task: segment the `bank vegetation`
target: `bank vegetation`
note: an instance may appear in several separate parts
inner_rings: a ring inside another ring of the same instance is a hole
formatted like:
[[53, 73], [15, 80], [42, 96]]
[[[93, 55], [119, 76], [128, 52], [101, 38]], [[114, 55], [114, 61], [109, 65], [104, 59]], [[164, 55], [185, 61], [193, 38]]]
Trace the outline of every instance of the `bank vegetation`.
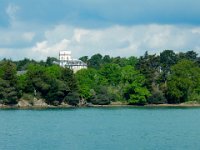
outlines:
[[121, 57], [112, 57], [108, 55], [103, 56], [100, 54], [96, 54], [91, 57], [84, 56], [79, 59], [88, 64], [88, 69], [83, 69], [75, 73], [71, 70], [67, 68], [63, 68], [55, 64], [56, 58], [48, 57], [46, 61], [41, 61], [39, 62], [25, 58], [25, 60], [15, 61], [4, 59], [0, 61], [0, 104], [2, 105], [15, 106], [20, 103], [26, 101], [28, 105], [33, 106], [41, 101], [50, 106], [60, 106], [69, 105], [73, 106], [108, 105], [111, 103], [116, 103], [132, 105], [161, 104], [199, 103], [200, 103], [200, 59], [195, 51], [188, 51], [184, 53], [176, 53], [172, 50], [165, 50], [158, 55], [155, 54], [151, 55], [147, 52], [142, 56], [138, 58], [133, 56], [127, 58]]

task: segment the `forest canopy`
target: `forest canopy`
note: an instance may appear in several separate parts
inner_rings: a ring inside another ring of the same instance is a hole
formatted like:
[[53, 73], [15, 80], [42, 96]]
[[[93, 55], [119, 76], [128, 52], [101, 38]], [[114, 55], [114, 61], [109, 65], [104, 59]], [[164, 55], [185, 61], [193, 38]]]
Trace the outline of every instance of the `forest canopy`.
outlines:
[[0, 61], [0, 104], [10, 105], [17, 104], [20, 99], [23, 99], [31, 101], [35, 98], [45, 100], [47, 104], [54, 105], [60, 105], [62, 102], [77, 106], [81, 100], [88, 104], [103, 105], [107, 105], [113, 102], [120, 102], [132, 105], [159, 104], [169, 103], [172, 104], [182, 103], [190, 101], [194, 101], [200, 103], [200, 58], [196, 52], [191, 51], [176, 53], [172, 50], [164, 50], [158, 55], [145, 52], [144, 56], [138, 58], [133, 56], [127, 58], [123, 57], [113, 57], [106, 55], [96, 54], [90, 57], [86, 56], [79, 58], [88, 65], [88, 69], [82, 69], [75, 73], [71, 70], [67, 68], [63, 68], [53, 62], [57, 61], [57, 58], [49, 57], [44, 61], [39, 62], [25, 58], [24, 60], [15, 61], [4, 59]]

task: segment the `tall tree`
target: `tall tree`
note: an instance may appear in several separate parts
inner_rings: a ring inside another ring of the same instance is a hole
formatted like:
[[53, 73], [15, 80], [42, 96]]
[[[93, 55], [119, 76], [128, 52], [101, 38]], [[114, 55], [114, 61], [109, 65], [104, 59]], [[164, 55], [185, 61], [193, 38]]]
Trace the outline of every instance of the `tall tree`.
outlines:
[[160, 55], [161, 71], [162, 69], [161, 80], [164, 82], [166, 82], [168, 74], [170, 73], [170, 67], [177, 63], [177, 55], [172, 51], [174, 50], [166, 50], [160, 53]]
[[143, 105], [147, 103], [147, 99], [150, 95], [150, 94], [149, 90], [145, 87], [145, 77], [136, 70], [131, 66], [127, 66], [122, 69], [122, 82], [124, 86], [124, 96], [126, 100], [127, 100], [129, 104], [132, 104]]
[[140, 57], [138, 63], [136, 64], [136, 68], [144, 75], [146, 79], [145, 83], [147, 87], [151, 92], [153, 88], [157, 83], [157, 81], [159, 77], [160, 71], [160, 67], [159, 56], [156, 56], [156, 54], [153, 55], [149, 55], [147, 51], [144, 56]]
[[92, 97], [96, 92], [99, 86], [105, 85], [107, 84], [107, 80], [100, 75], [97, 70], [96, 70], [92, 68], [88, 68], [90, 69], [85, 69], [79, 70], [76, 74], [75, 73], [78, 84], [79, 92], [81, 97], [87, 100], [90, 100]]
[[80, 57], [79, 60], [80, 60], [87, 64], [88, 62], [88, 56], [82, 56], [84, 57]]
[[58, 59], [54, 57], [47, 57], [46, 62], [46, 66], [51, 66], [55, 63], [53, 62], [58, 62]]
[[92, 56], [88, 61], [88, 67], [98, 69], [100, 69], [100, 67], [102, 63], [102, 55], [100, 54], [96, 54]]
[[16, 65], [14, 64], [9, 60], [5, 60], [0, 63], [0, 99], [1, 103], [10, 104], [15, 104], [17, 103], [18, 95], [16, 87], [17, 83], [16, 69]]
[[115, 64], [110, 63], [112, 64], [107, 64], [103, 66], [100, 70], [100, 74], [106, 78], [109, 84], [114, 86], [118, 84], [120, 82], [121, 78], [121, 67], [119, 65]]
[[103, 58], [103, 64], [111, 63], [112, 60], [109, 55], [105, 55]]
[[182, 52], [180, 52], [178, 56], [179, 60], [183, 59], [187, 59], [192, 61], [196, 61], [197, 60], [197, 56], [198, 54], [196, 52], [192, 51], [188, 51], [184, 53]]
[[171, 68], [171, 74], [168, 78], [168, 83], [167, 81], [168, 89], [168, 102], [171, 103], [178, 103], [185, 102], [189, 100], [191, 100], [192, 96], [195, 95], [199, 97], [199, 101], [200, 99], [200, 68], [193, 62], [189, 60], [183, 59]]

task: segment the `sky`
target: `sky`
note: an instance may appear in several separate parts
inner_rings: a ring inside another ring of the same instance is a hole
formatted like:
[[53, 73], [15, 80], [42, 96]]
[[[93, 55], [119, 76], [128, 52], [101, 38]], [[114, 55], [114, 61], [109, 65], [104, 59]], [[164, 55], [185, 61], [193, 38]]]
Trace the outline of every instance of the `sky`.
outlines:
[[45, 60], [48, 56], [53, 57], [58, 57], [59, 50], [71, 50], [74, 58], [78, 58], [82, 56], [91, 56], [97, 53], [104, 55], [127, 57], [134, 56], [138, 57], [142, 55], [147, 51], [151, 54], [158, 54], [164, 50], [169, 49], [178, 52], [185, 52], [189, 50], [193, 50], [200, 53], [200, 4], [200, 0], [108, 0], [23, 0], [0, 0], [0, 59], [5, 58], [9, 58], [16, 60], [27, 58], [39, 60]]

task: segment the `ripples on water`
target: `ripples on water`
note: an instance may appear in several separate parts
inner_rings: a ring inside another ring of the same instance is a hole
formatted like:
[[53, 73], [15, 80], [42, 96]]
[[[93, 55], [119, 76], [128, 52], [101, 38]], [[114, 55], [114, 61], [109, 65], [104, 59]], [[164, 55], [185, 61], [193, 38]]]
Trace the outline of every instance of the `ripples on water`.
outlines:
[[152, 149], [153, 150], [169, 150], [174, 149], [187, 150], [200, 149], [200, 108], [140, 108], [128, 107], [126, 108], [96, 108], [62, 109], [34, 110], [0, 110], [0, 150], [135, 150], [139, 149], [146, 150]]

